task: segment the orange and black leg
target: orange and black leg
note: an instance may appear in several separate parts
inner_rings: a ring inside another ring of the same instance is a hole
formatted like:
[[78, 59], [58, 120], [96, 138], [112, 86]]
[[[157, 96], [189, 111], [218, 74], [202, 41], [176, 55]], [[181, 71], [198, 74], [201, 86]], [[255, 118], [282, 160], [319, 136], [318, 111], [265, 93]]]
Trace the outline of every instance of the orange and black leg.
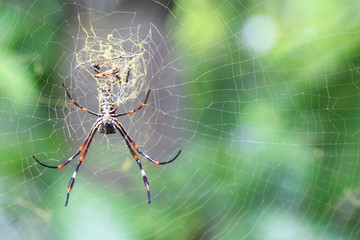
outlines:
[[36, 161], [36, 162], [45, 167], [49, 168], [53, 168], [60, 169], [65, 166], [70, 162], [84, 150], [84, 151], [77, 164], [76, 168], [70, 181], [67, 190], [67, 196], [65, 206], [67, 206], [69, 198], [69, 195], [74, 184], [76, 176], [80, 166], [86, 155], [92, 140], [101, 122], [100, 120], [97, 120], [91, 129], [87, 137], [81, 146], [76, 153], [67, 160], [57, 166], [50, 166], [45, 164], [41, 162], [33, 155], [33, 157]]
[[83, 107], [79, 105], [76, 101], [71, 98], [70, 94], [64, 84], [63, 82], [62, 85], [64, 88], [67, 94], [67, 95], [71, 102], [85, 112], [89, 113], [96, 116], [100, 117], [103, 115], [94, 112]]
[[139, 148], [127, 133], [120, 123], [117, 119], [114, 119], [119, 127], [126, 137], [131, 143], [135, 150], [136, 150], [143, 156], [148, 160], [154, 164], [157, 165], [164, 165], [172, 162], [180, 155], [181, 151], [180, 149], [178, 153], [177, 153], [175, 157], [170, 160], [166, 162], [159, 162], [155, 160], [146, 154], [141, 150]]
[[78, 162], [74, 172], [71, 179], [70, 178], [69, 184], [67, 190], [67, 195], [66, 199], [65, 206], [67, 206], [69, 200], [69, 196], [75, 182], [76, 176], [83, 161], [86, 156], [88, 150], [94, 136], [99, 125], [98, 123], [94, 128], [92, 132], [88, 141], [88, 143], [85, 148], [83, 153]]
[[119, 131], [123, 138], [125, 142], [133, 157], [137, 163], [140, 169], [140, 173], [141, 172], [144, 184], [147, 190], [148, 197], [148, 201], [149, 205], [151, 203], [150, 192], [150, 185], [144, 170], [143, 168], [140, 160], [133, 149], [132, 149], [130, 144], [128, 140], [126, 138], [123, 132], [119, 126], [115, 121], [114, 124]]
[[150, 93], [151, 91], [151, 89], [149, 89], [145, 100], [143, 104], [141, 105], [136, 109], [125, 113], [115, 114], [111, 114], [112, 117], [117, 117], [126, 115], [135, 113], [137, 111], [144, 107], [145, 107], [146, 104]]
[[95, 123], [91, 129], [87, 137], [81, 146], [75, 154], [65, 161], [59, 165], [57, 166], [50, 166], [45, 164], [41, 162], [33, 155], [33, 157], [36, 161], [36, 162], [45, 167], [50, 168], [55, 168], [60, 169], [65, 166], [70, 162], [83, 151], [84, 148], [87, 144], [89, 140], [89, 139], [94, 133], [96, 125], [99, 123], [99, 120], [95, 122]]

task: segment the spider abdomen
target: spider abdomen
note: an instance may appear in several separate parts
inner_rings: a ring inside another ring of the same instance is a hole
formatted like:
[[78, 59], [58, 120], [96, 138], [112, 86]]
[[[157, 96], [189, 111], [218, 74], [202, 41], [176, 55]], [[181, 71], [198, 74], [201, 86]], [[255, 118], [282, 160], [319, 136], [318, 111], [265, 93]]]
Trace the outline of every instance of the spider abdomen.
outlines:
[[115, 109], [114, 106], [113, 94], [111, 92], [111, 88], [108, 86], [101, 89], [100, 88], [99, 98], [99, 102], [100, 112], [104, 114], [109, 114], [114, 113]]

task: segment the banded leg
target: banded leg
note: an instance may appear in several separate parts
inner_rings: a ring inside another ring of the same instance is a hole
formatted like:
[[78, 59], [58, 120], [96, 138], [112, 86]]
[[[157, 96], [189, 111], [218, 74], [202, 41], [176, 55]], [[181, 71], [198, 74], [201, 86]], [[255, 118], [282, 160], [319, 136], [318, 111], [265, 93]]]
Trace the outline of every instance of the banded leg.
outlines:
[[92, 136], [93, 135], [95, 130], [96, 130], [96, 125], [98, 124], [99, 120], [95, 122], [95, 123], [92, 127], [88, 135], [83, 143], [76, 153], [68, 159], [59, 165], [57, 166], [50, 166], [45, 164], [41, 162], [33, 155], [33, 159], [34, 158], [36, 162], [45, 167], [50, 168], [55, 168], [60, 169], [65, 166], [70, 162], [77, 156], [79, 155], [87, 144], [87, 143], [89, 140], [90, 136]]
[[67, 190], [67, 195], [66, 199], [65, 206], [67, 206], [69, 200], [69, 196], [71, 191], [73, 187], [75, 182], [76, 176], [83, 161], [86, 155], [93, 138], [99, 125], [98, 123], [94, 128], [91, 134], [87, 144], [83, 153], [78, 162], [74, 172], [71, 179], [70, 179]]
[[147, 177], [144, 170], [143, 169], [142, 165], [140, 160], [133, 149], [132, 149], [130, 144], [128, 140], [126, 138], [123, 132], [119, 126], [116, 122], [113, 122], [116, 127], [122, 136], [125, 142], [133, 157], [137, 163], [140, 169], [140, 173], [141, 172], [144, 184], [147, 190], [148, 197], [148, 201], [149, 205], [151, 203], [150, 192], [150, 185], [148, 181]]
[[172, 162], [180, 155], [181, 151], [180, 149], [178, 153], [177, 153], [175, 157], [170, 160], [166, 162], [159, 162], [155, 160], [146, 154], [141, 150], [139, 148], [127, 133], [120, 123], [117, 119], [114, 119], [125, 135], [126, 137], [131, 143], [135, 150], [136, 150], [143, 156], [148, 160], [154, 164], [157, 165], [164, 165]]
[[66, 92], [68, 97], [72, 103], [78, 107], [85, 112], [89, 113], [96, 116], [101, 117], [101, 115], [85, 108], [79, 105], [76, 101], [71, 98], [70, 94], [64, 84], [63, 82], [62, 85]]
[[148, 99], [149, 95], [151, 91], [151, 89], [149, 89], [145, 100], [143, 104], [141, 105], [136, 109], [125, 113], [115, 114], [111, 114], [112, 117], [117, 117], [126, 115], [135, 113], [135, 112], [139, 110], [145, 106]]

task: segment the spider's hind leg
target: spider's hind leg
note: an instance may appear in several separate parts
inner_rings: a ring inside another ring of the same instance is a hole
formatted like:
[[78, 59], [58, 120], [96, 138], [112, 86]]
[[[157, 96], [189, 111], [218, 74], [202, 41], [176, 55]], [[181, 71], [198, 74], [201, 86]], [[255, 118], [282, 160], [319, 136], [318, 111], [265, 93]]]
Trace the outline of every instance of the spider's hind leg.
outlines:
[[76, 106], [85, 112], [89, 113], [96, 116], [101, 117], [101, 114], [96, 113], [90, 110], [79, 105], [70, 95], [70, 94], [67, 89], [64, 83], [62, 83], [63, 88], [64, 88], [67, 95], [71, 102]]

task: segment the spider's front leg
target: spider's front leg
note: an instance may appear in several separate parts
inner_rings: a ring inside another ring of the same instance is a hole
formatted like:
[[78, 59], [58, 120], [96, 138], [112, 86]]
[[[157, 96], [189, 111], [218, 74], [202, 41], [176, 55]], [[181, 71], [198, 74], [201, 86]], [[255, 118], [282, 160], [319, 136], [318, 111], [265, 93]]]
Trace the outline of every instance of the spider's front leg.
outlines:
[[93, 127], [91, 135], [82, 155], [79, 160], [76, 167], [71, 179], [70, 178], [69, 184], [67, 190], [67, 195], [66, 199], [65, 206], [67, 206], [69, 200], [69, 196], [75, 182], [76, 176], [83, 161], [86, 156], [88, 150], [94, 136], [101, 122], [102, 121], [97, 121], [97, 124]]
[[69, 196], [72, 188], [74, 184], [76, 176], [80, 166], [86, 155], [93, 138], [101, 122], [99, 118], [95, 123], [91, 129], [87, 137], [79, 149], [74, 155], [64, 162], [57, 166], [50, 166], [45, 164], [41, 162], [33, 155], [33, 158], [41, 165], [48, 168], [55, 168], [60, 169], [65, 166], [77, 156], [84, 150], [84, 151], [78, 162], [75, 170], [69, 183], [67, 190], [67, 195], [66, 199], [65, 206], [67, 206], [69, 200]]
[[67, 165], [70, 162], [83, 151], [86, 145], [88, 145], [88, 142], [91, 137], [92, 139], [92, 136], [95, 132], [97, 128], [96, 126], [99, 124], [100, 120], [99, 118], [94, 124], [91, 129], [88, 135], [81, 146], [75, 154], [71, 156], [71, 157], [62, 163], [57, 166], [52, 166], [45, 164], [40, 161], [33, 155], [34, 160], [41, 165], [48, 168], [55, 168], [60, 169]]
[[130, 144], [128, 140], [126, 138], [124, 134], [121, 129], [117, 123], [118, 122], [113, 121], [113, 123], [116, 127], [122, 136], [135, 161], [136, 161], [140, 169], [140, 173], [141, 172], [144, 184], [147, 190], [148, 197], [148, 201], [149, 205], [151, 203], [150, 192], [150, 185], [147, 177], [143, 168], [140, 160], [133, 149], [132, 149]]
[[164, 162], [159, 162], [152, 158], [146, 154], [141, 150], [140, 149], [128, 134], [117, 119], [114, 119], [120, 128], [123, 133], [130, 142], [134, 148], [136, 150], [143, 156], [152, 163], [156, 165], [163, 165], [168, 164], [172, 162], [180, 155], [181, 151], [180, 149], [179, 152], [173, 158], [168, 161]]

